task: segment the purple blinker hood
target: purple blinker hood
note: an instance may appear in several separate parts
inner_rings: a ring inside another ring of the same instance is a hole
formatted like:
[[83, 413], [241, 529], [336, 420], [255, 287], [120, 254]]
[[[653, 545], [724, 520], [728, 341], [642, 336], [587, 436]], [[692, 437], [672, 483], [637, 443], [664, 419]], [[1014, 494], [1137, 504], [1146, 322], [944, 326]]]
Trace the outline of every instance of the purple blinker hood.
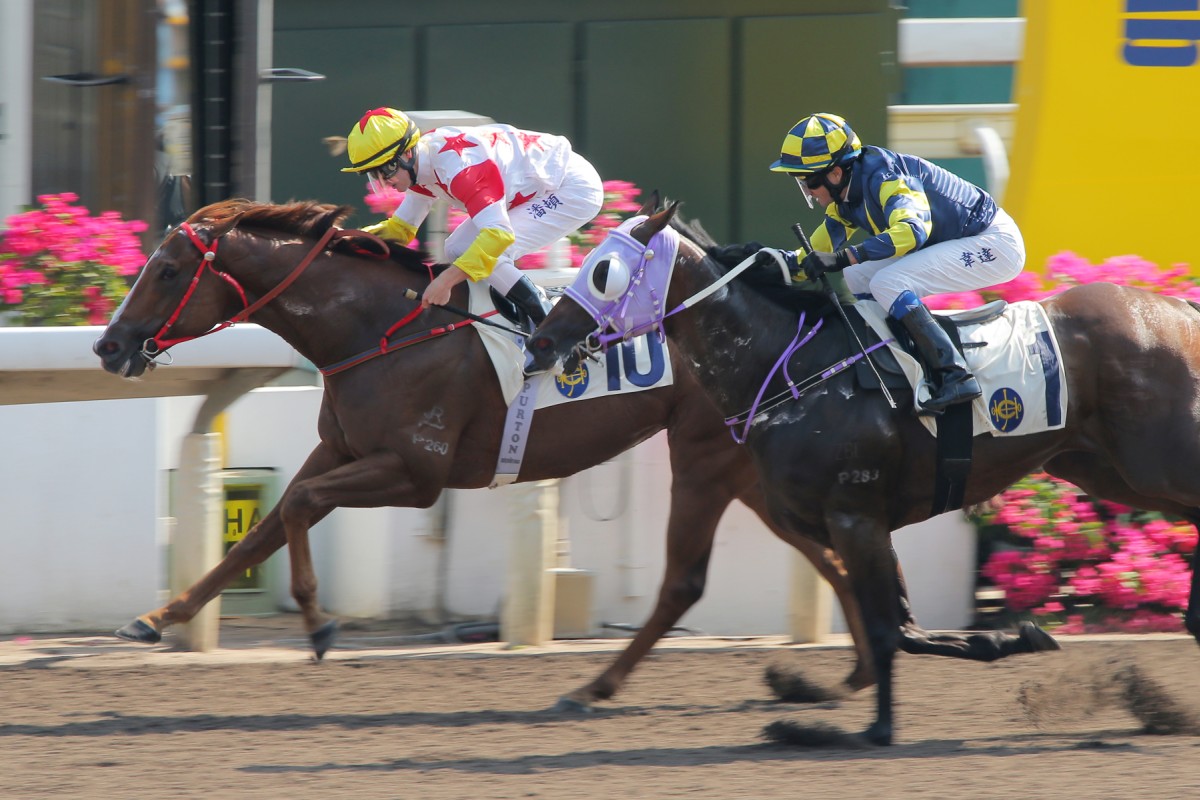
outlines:
[[[588, 255], [575, 281], [563, 292], [591, 314], [600, 331], [592, 338], [605, 350], [613, 343], [631, 339], [656, 329], [662, 339], [661, 323], [665, 315], [664, 305], [679, 245], [678, 234], [669, 227], [653, 236], [648, 245], [643, 245], [628, 233], [648, 217], [641, 215], [628, 219], [612, 230], [602, 242]], [[612, 300], [604, 300], [593, 291], [592, 274], [599, 264], [614, 259], [628, 268], [630, 279], [628, 286], [621, 295]]]

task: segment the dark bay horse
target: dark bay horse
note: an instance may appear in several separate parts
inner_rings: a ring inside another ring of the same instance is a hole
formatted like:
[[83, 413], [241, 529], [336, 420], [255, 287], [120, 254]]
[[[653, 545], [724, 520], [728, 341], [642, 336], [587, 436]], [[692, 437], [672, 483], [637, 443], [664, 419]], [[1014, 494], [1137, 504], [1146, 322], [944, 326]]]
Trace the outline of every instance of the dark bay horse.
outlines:
[[[145, 614], [117, 633], [124, 638], [153, 644], [171, 624], [187, 622], [237, 576], [287, 543], [292, 564], [292, 590], [319, 658], [331, 645], [336, 626], [320, 613], [307, 530], [336, 507], [430, 507], [444, 488], [484, 488], [494, 477], [506, 410], [499, 385], [478, 335], [463, 329], [388, 353], [327, 377], [318, 424], [319, 442], [271, 512], [206, 576], [162, 607]], [[275, 332], [316, 365], [331, 365], [377, 347], [383, 333], [417, 306], [403, 296], [407, 288], [420, 292], [430, 280], [418, 253], [400, 248], [394, 254], [420, 270], [314, 246], [350, 209], [312, 203], [271, 205], [229, 200], [200, 210], [189, 218], [197, 240], [176, 229], [162, 242], [94, 348], [107, 371], [133, 378], [146, 370], [148, 344], [199, 335], [268, 299], [252, 313], [253, 321]], [[824, 547], [771, 523], [750, 457], [728, 439], [719, 414], [698, 387], [684, 363], [673, 356], [674, 386], [550, 407], [535, 414], [519, 479], [524, 482], [563, 477], [606, 461], [666, 428], [673, 476], [667, 535], [667, 565], [654, 611], [623, 653], [596, 679], [563, 697], [565, 705], [584, 706], [613, 695], [648, 651], [702, 595], [717, 522], [734, 498], [745, 502], [779, 536], [805, 554], [835, 589], [856, 642], [858, 661], [842, 687], [854, 691], [874, 682], [869, 649], [841, 563]], [[443, 408], [445, 451], [434, 452], [413, 443], [424, 412]], [[462, 317], [431, 309], [399, 334], [463, 322]], [[465, 309], [465, 286], [451, 303]], [[316, 257], [296, 276], [296, 267], [311, 253]], [[276, 301], [271, 294], [291, 280]]]
[[[1101, 498], [1200, 522], [1200, 309], [1182, 300], [1107, 283], [1075, 287], [1043, 302], [1060, 345], [1070, 394], [1066, 426], [1053, 431], [1013, 437], [976, 436], [965, 504], [984, 502], [1038, 466]], [[892, 663], [896, 651], [975, 657], [934, 637], [915, 636], [904, 625], [906, 610], [890, 537], [893, 530], [930, 517], [934, 487], [935, 440], [912, 412], [912, 392], [897, 394], [900, 410], [891, 409], [880, 392], [860, 389], [851, 370], [836, 374], [786, 403], [760, 407], [745, 443], [759, 470], [771, 518], [784, 530], [833, 548], [845, 564], [867, 627], [877, 678], [876, 717], [863, 736], [882, 745], [893, 739]], [[670, 237], [679, 239], [673, 274], [657, 315], [607, 317], [618, 328], [648, 329], [657, 320], [720, 410], [730, 419], [750, 409], [771, 369], [797, 333], [803, 305], [809, 332], [820, 314], [834, 327], [841, 323], [819, 293], [799, 293], [793, 301], [774, 299], [737, 278], [693, 305], [691, 300], [730, 271], [705, 254], [715, 243], [698, 227], [674, 219], [675, 205], [662, 210], [646, 207], [627, 235], [615, 232], [593, 252], [576, 285], [594, 268], [611, 275], [611, 260], [623, 261], [631, 271], [670, 251]], [[527, 371], [544, 370], [596, 347], [600, 333], [593, 314], [568, 297], [561, 301], [530, 339]], [[845, 336], [816, 335], [785, 362], [793, 379], [816, 375], [850, 355]], [[1196, 562], [1185, 620], [1188, 632], [1200, 639]], [[776, 375], [765, 396], [785, 391], [782, 375]], [[612, 307], [651, 308], [629, 298]], [[654, 281], [644, 280], [631, 291], [641, 292]]]

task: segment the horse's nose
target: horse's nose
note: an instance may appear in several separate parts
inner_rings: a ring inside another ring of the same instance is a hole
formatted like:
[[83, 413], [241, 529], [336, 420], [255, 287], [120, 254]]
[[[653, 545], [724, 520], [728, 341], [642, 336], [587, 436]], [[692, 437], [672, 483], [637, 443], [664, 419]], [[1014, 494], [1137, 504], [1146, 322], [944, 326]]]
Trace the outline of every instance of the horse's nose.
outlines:
[[92, 348], [94, 353], [99, 356], [110, 356], [115, 354], [120, 349], [120, 345], [115, 341], [104, 336], [100, 336], [93, 344]]

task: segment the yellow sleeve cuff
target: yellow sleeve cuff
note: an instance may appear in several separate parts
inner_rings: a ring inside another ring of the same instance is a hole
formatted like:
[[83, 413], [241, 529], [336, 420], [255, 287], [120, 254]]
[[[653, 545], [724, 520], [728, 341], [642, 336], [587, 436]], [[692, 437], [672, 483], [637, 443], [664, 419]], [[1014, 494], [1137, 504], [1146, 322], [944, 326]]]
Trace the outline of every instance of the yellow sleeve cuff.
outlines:
[[460, 269], [473, 281], [478, 281], [487, 277], [491, 274], [500, 255], [516, 240], [512, 231], [498, 228], [483, 228], [472, 244], [453, 264]]

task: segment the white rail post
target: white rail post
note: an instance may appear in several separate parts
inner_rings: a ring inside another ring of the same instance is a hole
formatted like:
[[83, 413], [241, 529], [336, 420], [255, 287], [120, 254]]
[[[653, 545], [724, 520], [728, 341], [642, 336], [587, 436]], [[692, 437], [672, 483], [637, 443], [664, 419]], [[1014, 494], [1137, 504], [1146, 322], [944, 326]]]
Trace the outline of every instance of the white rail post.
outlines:
[[508, 493], [512, 525], [505, 597], [501, 620], [501, 639], [511, 647], [518, 646], [540, 645], [552, 639], [554, 619], [554, 574], [550, 571], [556, 564], [557, 525], [559, 500], [557, 479], [529, 483], [515, 484], [503, 490]]
[[819, 643], [828, 638], [830, 632], [832, 603], [832, 589], [816, 570], [808, 559], [798, 551], [792, 549], [792, 578], [789, 589], [789, 633], [794, 643]]
[[[221, 477], [220, 433], [192, 433], [184, 436], [176, 485], [176, 523], [171, 543], [169, 591], [174, 596], [191, 586], [220, 561], [223, 536], [223, 487]], [[190, 621], [179, 628], [183, 646], [187, 650], [204, 652], [213, 650], [218, 646], [221, 597], [217, 596]]]

